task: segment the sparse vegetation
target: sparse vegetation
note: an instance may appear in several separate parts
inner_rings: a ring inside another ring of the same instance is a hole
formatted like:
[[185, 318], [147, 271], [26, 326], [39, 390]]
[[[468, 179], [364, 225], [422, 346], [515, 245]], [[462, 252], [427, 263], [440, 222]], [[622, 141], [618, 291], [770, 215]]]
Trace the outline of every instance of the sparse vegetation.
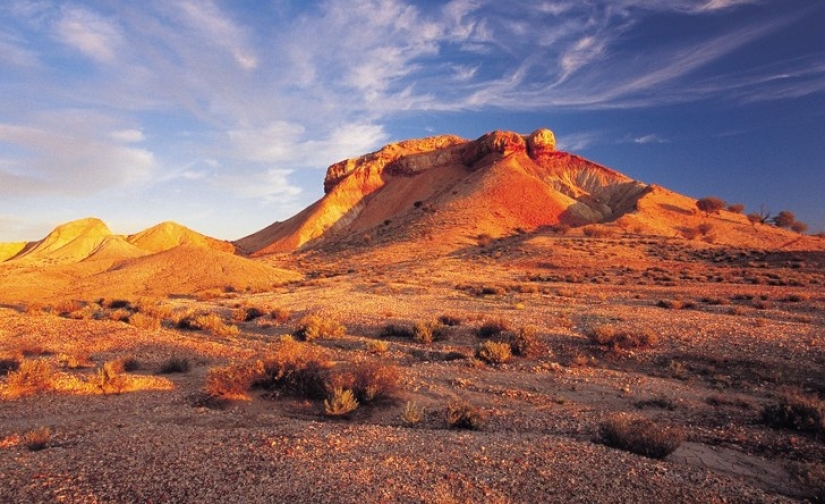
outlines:
[[622, 414], [615, 414], [599, 425], [597, 436], [597, 441], [608, 446], [628, 451], [648, 457], [660, 459], [665, 457], [677, 449], [685, 439], [685, 434], [681, 429], [664, 427], [650, 419]]
[[249, 391], [253, 384], [263, 373], [263, 365], [260, 361], [256, 363], [238, 363], [210, 369], [207, 375], [204, 390], [208, 396], [223, 399], [240, 397], [244, 396]]
[[55, 378], [55, 372], [52, 366], [44, 360], [38, 359], [24, 359], [20, 364], [18, 369], [9, 373], [7, 379], [7, 385], [9, 392], [13, 395], [27, 395], [50, 390], [52, 387], [52, 383]]
[[415, 402], [413, 401], [408, 401], [405, 406], [405, 407], [400, 416], [400, 420], [405, 427], [414, 427], [420, 424], [424, 419], [426, 415], [426, 410]]
[[466, 402], [460, 401], [455, 401], [448, 404], [446, 411], [446, 421], [449, 428], [457, 429], [480, 430], [484, 427], [485, 421], [485, 416], [480, 409]]
[[658, 342], [658, 338], [655, 333], [648, 329], [640, 330], [621, 329], [611, 325], [600, 325], [587, 330], [586, 334], [592, 343], [605, 347], [609, 347], [615, 350], [644, 348], [653, 346]]
[[161, 365], [159, 371], [162, 374], [187, 373], [191, 367], [191, 363], [189, 359], [173, 356], [164, 361]]
[[429, 344], [435, 341], [441, 340], [445, 338], [447, 330], [446, 327], [437, 322], [429, 321], [425, 322], [418, 322], [413, 328], [412, 339], [420, 343]]
[[504, 332], [510, 329], [510, 322], [503, 318], [498, 318], [494, 319], [490, 319], [484, 322], [475, 332], [475, 333], [478, 338], [489, 339], [499, 338]]
[[368, 340], [365, 344], [365, 348], [368, 353], [375, 354], [381, 354], [387, 352], [389, 348], [389, 344], [385, 341], [379, 340]]
[[292, 336], [298, 339], [309, 342], [319, 338], [331, 338], [340, 337], [346, 334], [346, 327], [333, 318], [328, 316], [316, 315], [307, 315], [299, 321], [298, 325]]
[[544, 350], [543, 346], [538, 337], [538, 329], [534, 326], [525, 326], [518, 329], [510, 335], [509, 341], [511, 349], [513, 355], [524, 357], [536, 357]]
[[488, 340], [479, 344], [475, 353], [476, 358], [490, 364], [501, 364], [507, 362], [511, 357], [511, 348], [509, 344]]
[[351, 390], [339, 388], [335, 388], [330, 395], [330, 397], [324, 401], [324, 411], [327, 416], [336, 417], [345, 417], [349, 415], [357, 409], [359, 404], [354, 394]]
[[43, 427], [26, 432], [22, 437], [22, 440], [27, 449], [31, 451], [39, 451], [48, 447], [51, 440], [51, 429], [47, 427]]
[[793, 394], [784, 396], [777, 401], [763, 408], [761, 416], [764, 423], [775, 428], [782, 428], [806, 432], [814, 432], [825, 433], [825, 402], [816, 398]]
[[705, 197], [697, 200], [696, 205], [699, 210], [703, 212], [708, 216], [712, 214], [719, 213], [722, 209], [726, 207], [726, 202], [720, 198], [710, 196], [712, 197]]

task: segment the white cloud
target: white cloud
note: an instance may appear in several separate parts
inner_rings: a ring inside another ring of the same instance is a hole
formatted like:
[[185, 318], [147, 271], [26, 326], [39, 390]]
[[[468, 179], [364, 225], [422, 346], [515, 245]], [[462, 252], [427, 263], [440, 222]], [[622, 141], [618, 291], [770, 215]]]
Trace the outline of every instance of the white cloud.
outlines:
[[55, 26], [56, 35], [66, 44], [73, 47], [92, 59], [105, 63], [110, 63], [116, 60], [117, 48], [122, 38], [119, 28], [116, 23], [88, 10], [78, 7], [64, 7], [61, 11], [61, 15]]
[[123, 129], [121, 130], [113, 131], [110, 135], [112, 139], [119, 142], [128, 143], [137, 143], [145, 141], [145, 136], [141, 130], [135, 129]]
[[664, 143], [668, 143], [669, 141], [656, 134], [649, 134], [633, 138], [633, 142], [641, 145], [653, 143], [658, 143], [656, 144]]
[[601, 135], [599, 133], [591, 132], [581, 132], [579, 133], [566, 134], [557, 136], [556, 149], [563, 151], [574, 152], [582, 150], [598, 141]]
[[203, 35], [203, 39], [213, 45], [219, 46], [231, 54], [239, 67], [245, 70], [252, 70], [258, 67], [258, 58], [248, 44], [246, 40], [247, 36], [242, 28], [230, 20], [228, 14], [221, 10], [212, 0], [180, 0], [175, 5], [179, 10], [185, 24]]

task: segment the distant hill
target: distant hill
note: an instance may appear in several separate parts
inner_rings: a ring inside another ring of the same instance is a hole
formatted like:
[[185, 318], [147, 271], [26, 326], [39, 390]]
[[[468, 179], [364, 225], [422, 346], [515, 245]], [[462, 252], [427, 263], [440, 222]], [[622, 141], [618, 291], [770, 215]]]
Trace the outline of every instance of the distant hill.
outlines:
[[594, 226], [603, 226], [612, 232], [696, 239], [721, 244], [758, 247], [821, 248], [823, 240], [764, 225], [752, 225], [744, 215], [726, 211], [708, 216], [696, 209], [696, 200], [655, 185], [647, 184], [581, 157], [556, 150], [553, 132], [542, 128], [528, 135], [496, 131], [472, 141], [449, 135], [392, 143], [373, 153], [334, 164], [327, 169], [322, 198], [288, 220], [275, 223], [234, 243], [240, 251], [255, 256], [305, 249], [385, 243], [430, 241], [432, 247], [452, 249], [474, 242], [480, 234], [495, 237], [527, 232], [546, 232], [555, 227], [581, 234]]

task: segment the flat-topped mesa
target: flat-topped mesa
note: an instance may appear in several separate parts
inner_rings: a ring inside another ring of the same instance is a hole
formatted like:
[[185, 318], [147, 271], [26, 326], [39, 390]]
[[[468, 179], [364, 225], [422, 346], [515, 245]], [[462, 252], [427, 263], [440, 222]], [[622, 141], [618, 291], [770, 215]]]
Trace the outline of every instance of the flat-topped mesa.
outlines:
[[[422, 139], [410, 140], [389, 144], [378, 151], [355, 158], [343, 160], [328, 167], [324, 182], [324, 192], [328, 193], [351, 173], [359, 169], [366, 168], [382, 171], [388, 166], [391, 173], [404, 174], [410, 174], [422, 171], [436, 165], [450, 162], [451, 158], [440, 155], [440, 151], [466, 143], [466, 139], [453, 135], [442, 135]], [[425, 155], [435, 152], [435, 156]]]
[[481, 160], [492, 154], [496, 154], [505, 157], [515, 153], [526, 152], [533, 160], [555, 151], [555, 138], [553, 132], [548, 129], [539, 129], [525, 136], [516, 133], [497, 131], [486, 134], [474, 141], [469, 141], [453, 135], [444, 135], [415, 140], [409, 140], [390, 144], [375, 152], [356, 158], [344, 160], [334, 164], [328, 168], [324, 182], [324, 190], [327, 194], [351, 173], [360, 170], [369, 170], [375, 175], [382, 173], [405, 176], [413, 175], [432, 168], [449, 164], [460, 163], [471, 169]]

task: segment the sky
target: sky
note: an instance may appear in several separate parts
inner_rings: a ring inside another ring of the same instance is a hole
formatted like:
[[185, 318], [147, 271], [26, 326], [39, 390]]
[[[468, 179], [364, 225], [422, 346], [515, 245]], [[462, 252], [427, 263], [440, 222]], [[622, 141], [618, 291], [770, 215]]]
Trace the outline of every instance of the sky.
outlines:
[[130, 234], [168, 219], [220, 239], [237, 239], [293, 215], [322, 196], [325, 169], [334, 162], [374, 151], [392, 141], [444, 134], [473, 139], [495, 129], [527, 133], [544, 126], [554, 131], [560, 147], [640, 180], [698, 198], [710, 195], [757, 210], [791, 210], [815, 232], [825, 231], [825, 7], [822, 0], [300, 0], [145, 0], [136, 3], [107, 0], [3, 0], [0, 4], [0, 242], [37, 240], [61, 223], [89, 216], [100, 217], [117, 233]]

